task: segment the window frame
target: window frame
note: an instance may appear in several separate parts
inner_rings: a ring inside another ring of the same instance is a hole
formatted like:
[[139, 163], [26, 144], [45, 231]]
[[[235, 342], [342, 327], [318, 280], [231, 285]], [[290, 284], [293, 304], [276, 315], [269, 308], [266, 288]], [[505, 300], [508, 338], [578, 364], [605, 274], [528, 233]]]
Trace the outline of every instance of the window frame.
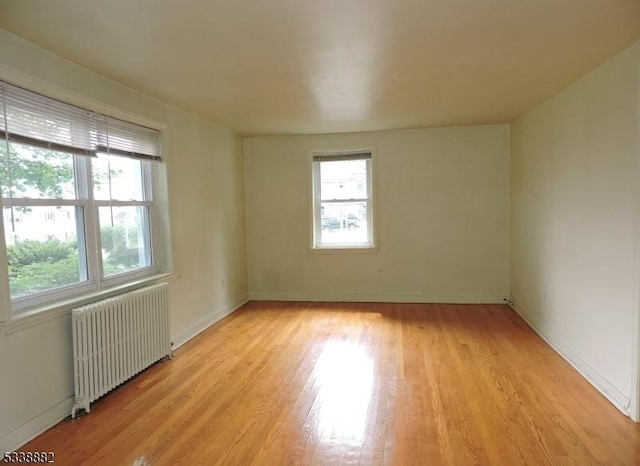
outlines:
[[[0, 323], [9, 322], [27, 315], [40, 314], [47, 309], [58, 308], [64, 303], [82, 299], [93, 294], [106, 292], [146, 280], [151, 280], [161, 273], [163, 256], [157, 249], [157, 228], [162, 221], [156, 199], [157, 178], [161, 171], [156, 162], [162, 161], [161, 155], [144, 157], [134, 153], [126, 153], [141, 162], [144, 199], [140, 201], [97, 201], [93, 195], [92, 156], [51, 146], [52, 150], [69, 153], [73, 156], [76, 195], [74, 199], [12, 197], [0, 198], [0, 210], [10, 207], [27, 206], [70, 206], [82, 208], [84, 229], [77, 231], [78, 238], [83, 237], [85, 243], [82, 247], [86, 259], [87, 279], [74, 284], [38, 292], [12, 299], [9, 278], [6, 235], [4, 223], [0, 227], [0, 311]], [[148, 237], [150, 265], [111, 276], [105, 278], [102, 263], [99, 212], [99, 205], [110, 205], [145, 206]], [[16, 81], [12, 82], [0, 75], [0, 82], [39, 94], [45, 98], [55, 100], [83, 109], [90, 108], [100, 118], [121, 120], [127, 124], [138, 126], [158, 133], [158, 146], [161, 151], [164, 126], [117, 109], [89, 101], [81, 96], [50, 88], [39, 83], [33, 86]], [[112, 156], [123, 156], [114, 149]], [[17, 140], [21, 144], [38, 146]], [[6, 139], [2, 136], [0, 143], [4, 144]]]
[[[334, 150], [315, 150], [310, 152], [311, 178], [311, 251], [316, 253], [363, 252], [378, 252], [376, 229], [377, 221], [375, 196], [376, 190], [375, 150], [371, 147], [366, 148]], [[322, 243], [322, 202], [327, 202], [321, 200], [321, 173], [320, 166], [322, 162], [330, 162], [333, 157], [335, 161], [366, 159], [366, 198], [354, 198], [334, 199], [328, 202], [335, 203], [346, 202], [365, 202], [367, 206], [367, 233], [368, 241], [364, 242]], [[367, 154], [367, 158], [361, 156]], [[319, 158], [327, 160], [317, 160]]]
[[[147, 159], [138, 159], [141, 163], [141, 168], [143, 200], [131, 200], [127, 201], [110, 199], [92, 200], [94, 208], [93, 213], [93, 221], [95, 226], [97, 254], [97, 268], [100, 279], [101, 288], [113, 286], [132, 281], [160, 271], [156, 261], [158, 257], [155, 238], [156, 224], [155, 217], [156, 203], [154, 198], [155, 176], [154, 163]], [[147, 211], [146, 221], [149, 233], [148, 243], [151, 261], [149, 266], [105, 277], [101, 249], [102, 241], [99, 215], [101, 207], [138, 207], [140, 206], [146, 207]], [[113, 154], [117, 157], [124, 157], [119, 154]], [[90, 194], [93, 198], [93, 189]], [[93, 180], [93, 175], [88, 179]]]

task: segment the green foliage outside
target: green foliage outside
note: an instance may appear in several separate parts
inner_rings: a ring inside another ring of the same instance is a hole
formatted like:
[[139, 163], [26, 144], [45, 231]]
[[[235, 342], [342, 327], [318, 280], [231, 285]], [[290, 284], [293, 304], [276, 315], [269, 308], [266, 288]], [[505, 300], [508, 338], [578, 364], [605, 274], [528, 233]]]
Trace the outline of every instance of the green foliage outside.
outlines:
[[9, 279], [12, 297], [17, 297], [33, 293], [76, 283], [80, 280], [80, 273], [77, 250], [75, 242], [62, 242], [56, 239], [52, 239], [45, 241], [24, 240], [7, 248], [9, 272]]
[[[81, 275], [76, 240], [63, 242], [56, 239], [49, 239], [45, 241], [25, 240], [7, 247], [10, 286], [12, 298], [78, 283], [87, 278]], [[102, 228], [101, 233], [103, 240], [103, 264], [105, 277], [139, 268], [137, 236], [135, 231], [129, 231], [129, 240], [127, 245], [125, 228], [120, 226]]]

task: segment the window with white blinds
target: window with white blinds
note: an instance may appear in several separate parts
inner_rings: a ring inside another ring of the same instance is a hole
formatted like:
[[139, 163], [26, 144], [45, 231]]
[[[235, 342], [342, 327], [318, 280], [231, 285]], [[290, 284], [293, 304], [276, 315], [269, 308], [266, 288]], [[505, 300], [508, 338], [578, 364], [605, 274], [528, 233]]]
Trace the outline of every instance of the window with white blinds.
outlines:
[[155, 272], [153, 235], [154, 227], [154, 164], [161, 161], [160, 131], [101, 114], [53, 99], [8, 83], [0, 82], [0, 187], [3, 217], [0, 258], [6, 258], [3, 288], [9, 290], [13, 313], [21, 312], [89, 291], [136, 279]]

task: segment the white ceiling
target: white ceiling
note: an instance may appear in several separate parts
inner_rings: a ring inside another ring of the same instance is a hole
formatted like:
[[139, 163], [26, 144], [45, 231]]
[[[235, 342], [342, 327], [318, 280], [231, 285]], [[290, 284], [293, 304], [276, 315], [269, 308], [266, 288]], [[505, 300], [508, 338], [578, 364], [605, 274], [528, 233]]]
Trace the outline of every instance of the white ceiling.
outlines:
[[163, 0], [1, 0], [0, 5], [0, 26], [46, 49], [123, 84], [246, 135], [341, 132], [510, 122], [640, 38], [640, 0]]

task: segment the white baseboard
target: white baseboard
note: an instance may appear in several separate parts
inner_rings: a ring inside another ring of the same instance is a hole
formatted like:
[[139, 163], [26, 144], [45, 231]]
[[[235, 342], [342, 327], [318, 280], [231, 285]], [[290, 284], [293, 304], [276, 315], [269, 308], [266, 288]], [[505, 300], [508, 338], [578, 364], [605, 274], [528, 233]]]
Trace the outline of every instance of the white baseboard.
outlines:
[[423, 303], [456, 304], [489, 304], [506, 303], [505, 296], [440, 296], [416, 294], [392, 293], [369, 294], [365, 293], [360, 294], [354, 293], [341, 293], [289, 292], [285, 291], [277, 292], [271, 292], [249, 291], [249, 297], [251, 301], [293, 301], [316, 302], [361, 302], [394, 303]]
[[620, 391], [595, 369], [590, 365], [577, 353], [550, 329], [533, 317], [521, 305], [511, 302], [509, 303], [511, 308], [544, 340], [564, 359], [575, 369], [592, 385], [610, 401], [613, 405], [627, 416], [631, 416], [630, 409], [630, 398]]
[[173, 350], [181, 346], [194, 337], [212, 325], [233, 312], [249, 301], [249, 297], [245, 295], [222, 307], [214, 311], [210, 314], [200, 320], [194, 325], [179, 332], [171, 337], [173, 344]]
[[17, 450], [20, 447], [67, 417], [71, 411], [73, 403], [73, 395], [19, 427], [0, 438], [0, 453]]

